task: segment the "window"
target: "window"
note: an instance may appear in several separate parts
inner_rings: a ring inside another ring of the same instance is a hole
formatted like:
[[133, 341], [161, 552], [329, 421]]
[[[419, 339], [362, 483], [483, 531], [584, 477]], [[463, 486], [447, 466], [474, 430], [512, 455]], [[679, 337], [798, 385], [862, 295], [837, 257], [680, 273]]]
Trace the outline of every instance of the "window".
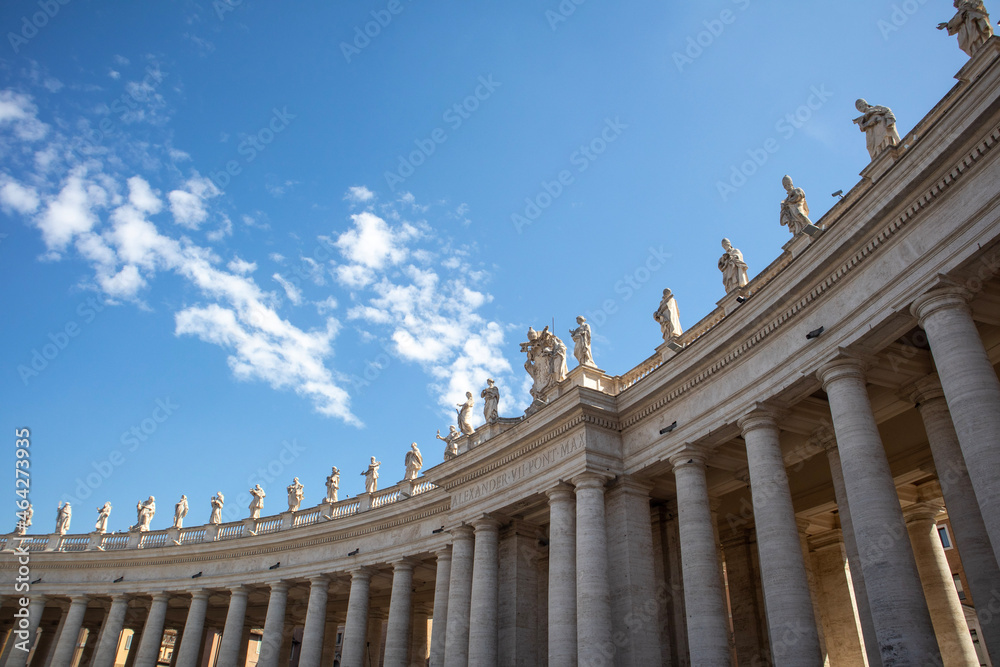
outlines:
[[132, 641], [134, 635], [133, 634], [129, 634], [126, 638], [124, 647], [126, 650], [130, 649]]
[[966, 596], [961, 582], [961, 578], [959, 574], [953, 574], [953, 578], [958, 594], [960, 600], [965, 600]]
[[953, 547], [948, 529], [946, 525], [938, 525], [937, 528], [944, 549], [949, 549], [953, 548]]

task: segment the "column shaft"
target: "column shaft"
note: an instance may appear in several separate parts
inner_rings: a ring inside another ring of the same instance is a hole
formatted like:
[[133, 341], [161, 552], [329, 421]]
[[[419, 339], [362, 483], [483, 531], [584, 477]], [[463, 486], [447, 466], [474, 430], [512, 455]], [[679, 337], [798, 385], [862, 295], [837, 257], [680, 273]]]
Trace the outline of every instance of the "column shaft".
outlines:
[[51, 662], [55, 666], [69, 665], [75, 651], [77, 641], [83, 622], [89, 600], [88, 596], [76, 596], [71, 599], [71, 604], [65, 618]]
[[443, 667], [444, 663], [447, 622], [448, 596], [449, 591], [452, 555], [450, 550], [446, 549], [437, 553], [437, 562], [434, 597], [433, 618], [430, 653], [430, 667]]
[[5, 667], [23, 667], [27, 664], [27, 660], [36, 638], [37, 630], [48, 599], [43, 596], [32, 596], [28, 606], [28, 617], [27, 640], [23, 645], [29, 650], [22, 650], [16, 646], [20, 641], [13, 631], [8, 639], [9, 647], [5, 652], [7, 657]]
[[284, 637], [285, 611], [287, 603], [288, 586], [286, 582], [281, 581], [271, 584], [263, 634], [261, 642], [261, 649], [257, 667], [278, 667]]
[[241, 641], [243, 637], [243, 628], [248, 599], [248, 590], [241, 586], [232, 590], [221, 642], [219, 649], [218, 660], [218, 665], [233, 665], [237, 664], [241, 649]]
[[302, 642], [299, 657], [299, 667], [320, 667], [323, 647], [326, 622], [329, 581], [326, 575], [310, 578], [310, 593], [307, 608], [305, 625], [303, 629]]
[[577, 663], [577, 612], [576, 575], [576, 517], [575, 496], [572, 486], [561, 484], [547, 492], [550, 508], [548, 600], [548, 667], [575, 667]]
[[413, 612], [411, 624], [412, 629], [411, 634], [410, 659], [409, 657], [408, 667], [426, 667], [428, 659], [428, 617], [425, 612], [417, 611]]
[[386, 642], [383, 663], [385, 667], [407, 667], [410, 647], [410, 625], [412, 608], [413, 564], [405, 560], [394, 562], [393, 579], [387, 628]]
[[591, 473], [586, 473], [575, 478], [577, 546], [576, 552], [577, 596], [577, 654], [580, 659], [598, 660], [598, 664], [608, 664], [614, 653], [614, 647], [611, 641], [612, 622], [607, 561], [607, 541], [604, 490], [605, 477]]
[[369, 597], [371, 573], [363, 568], [352, 571], [352, 576], [347, 615], [343, 640], [342, 656], [341, 665], [362, 666], [365, 658], [365, 648], [369, 606]]
[[491, 517], [485, 517], [475, 522], [475, 543], [473, 573], [470, 608], [469, 651], [469, 664], [475, 667], [496, 665], [498, 652], [498, 538], [499, 522]]
[[128, 598], [123, 595], [117, 595], [112, 598], [112, 602], [102, 629], [96, 654], [93, 661], [95, 666], [102, 665], [113, 665], [116, 655], [128, 608]]
[[179, 667], [198, 667], [206, 614], [208, 606], [209, 592], [204, 590], [193, 591], [184, 628], [180, 638], [180, 645], [176, 652], [175, 664]]
[[471, 526], [460, 526], [453, 531], [453, 545], [448, 607], [445, 663], [445, 667], [467, 667], [469, 647], [469, 626], [474, 556], [474, 534]]
[[841, 451], [841, 466], [870, 606], [884, 667], [925, 663], [940, 656], [893, 479], [871, 407], [866, 387], [863, 365], [855, 359], [842, 359], [829, 363], [819, 370], [819, 376], [828, 395], [838, 445]]

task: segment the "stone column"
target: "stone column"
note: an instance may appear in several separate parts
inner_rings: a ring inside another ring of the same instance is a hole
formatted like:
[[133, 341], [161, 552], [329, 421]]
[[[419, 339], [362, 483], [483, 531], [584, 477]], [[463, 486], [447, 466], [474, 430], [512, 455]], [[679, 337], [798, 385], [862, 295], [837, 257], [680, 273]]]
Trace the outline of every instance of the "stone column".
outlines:
[[[1000, 572], [975, 493], [943, 393], [936, 376], [932, 375], [919, 381], [912, 398], [916, 403], [924, 424], [955, 540], [965, 572], [974, 604], [981, 609], [1000, 591]], [[1000, 660], [1000, 621], [995, 614], [987, 620], [983, 614], [980, 618], [981, 636], [988, 653]]]
[[415, 607], [412, 617], [411, 625], [412, 629], [411, 636], [410, 657], [406, 667], [426, 667], [428, 659], [428, 615], [425, 610]]
[[693, 452], [682, 452], [669, 458], [675, 473], [678, 514], [678, 522], [688, 641], [691, 664], [721, 666], [732, 664], [728, 634], [728, 619], [706, 481], [704, 456]]
[[184, 627], [180, 637], [179, 646], [176, 650], [176, 657], [174, 661], [177, 667], [198, 667], [199, 651], [201, 647], [205, 618], [207, 611], [209, 595], [209, 590], [196, 590], [191, 592], [191, 601]]
[[326, 622], [329, 581], [328, 577], [324, 575], [310, 577], [310, 591], [299, 659], [299, 667], [320, 667]]
[[404, 559], [393, 562], [393, 577], [383, 667], [408, 667], [408, 662], [410, 639], [410, 626], [412, 607], [413, 563]]
[[762, 410], [756, 410], [738, 420], [746, 445], [752, 493], [753, 510], [772, 653], [776, 666], [814, 665], [821, 661], [821, 650], [803, 555], [779, 439], [779, 430], [774, 415]]
[[387, 615], [380, 610], [370, 609], [368, 619], [367, 632], [365, 646], [364, 667], [378, 667], [382, 664], [383, 636], [384, 623]]
[[825, 364], [817, 373], [828, 396], [841, 459], [845, 488], [852, 513], [852, 521], [879, 646], [884, 665], [921, 664], [941, 659], [902, 514], [895, 486], [868, 397], [863, 364], [858, 359], [844, 358]]
[[519, 519], [514, 519], [500, 531], [498, 586], [498, 663], [504, 665], [536, 665], [544, 661], [540, 658], [538, 637], [540, 613], [546, 606], [539, 606], [539, 585], [540, 555], [538, 545], [540, 530], [538, 526]]
[[287, 605], [288, 587], [287, 582], [279, 581], [270, 584], [270, 593], [261, 643], [261, 649], [257, 667], [277, 667], [284, 637], [285, 610]]
[[37, 630], [48, 599], [44, 596], [31, 596], [28, 608], [28, 639], [26, 645], [29, 650], [25, 651], [12, 647], [17, 640], [17, 636], [12, 633], [8, 639], [8, 648], [5, 652], [7, 659], [4, 667], [24, 667], [27, 663], [27, 659], [36, 637]]
[[363, 664], [365, 653], [366, 634], [370, 601], [369, 600], [371, 572], [365, 568], [358, 568], [351, 572], [352, 578], [342, 648], [341, 665], [359, 666]]
[[607, 493], [607, 551], [612, 565], [609, 570], [612, 619], [612, 635], [615, 639], [615, 664], [636, 665], [657, 665], [662, 663], [659, 639], [659, 620], [661, 604], [667, 597], [665, 590], [657, 590], [654, 569], [650, 499], [651, 484], [623, 476], [614, 481]]
[[831, 665], [865, 665], [864, 643], [861, 636], [861, 628], [854, 602], [851, 579], [847, 567], [847, 559], [841, 530], [832, 530], [810, 539], [813, 546], [813, 561], [818, 583], [827, 650]]
[[69, 665], [76, 648], [76, 644], [83, 622], [89, 600], [89, 596], [73, 596], [58, 638], [51, 662], [53, 666]]
[[830, 433], [829, 436], [820, 438], [820, 444], [826, 449], [838, 509], [838, 513], [851, 579], [852, 587], [862, 633], [863, 644], [869, 667], [882, 667], [881, 654], [878, 648], [878, 641], [861, 565], [861, 561], [852, 521], [850, 505], [845, 488], [839, 450], [834, 437]]
[[580, 659], [595, 660], [612, 658], [614, 649], [611, 639], [612, 618], [611, 613], [604, 489], [606, 477], [588, 472], [573, 478], [576, 495], [576, 530], [577, 654]]
[[956, 592], [950, 568], [936, 527], [936, 518], [943, 513], [943, 507], [930, 503], [920, 503], [907, 507], [904, 511], [907, 527], [941, 655], [945, 667], [959, 667], [978, 664], [978, 660], [961, 604]]
[[739, 528], [734, 525], [731, 537], [723, 541], [723, 547], [728, 577], [730, 606], [732, 618], [734, 646], [738, 665], [750, 665], [755, 659], [759, 661], [761, 655], [767, 655], [766, 643], [761, 628], [767, 625], [762, 622], [765, 614], [758, 602], [757, 590], [758, 570], [753, 561], [753, 552], [757, 546], [751, 542], [752, 527]]
[[576, 572], [576, 517], [575, 494], [572, 486], [562, 483], [546, 492], [550, 504], [548, 603], [548, 667], [575, 667], [577, 663], [577, 617]]
[[447, 620], [448, 598], [452, 558], [450, 549], [446, 548], [436, 553], [437, 561], [435, 584], [432, 631], [430, 653], [430, 667], [443, 667], [444, 663]]
[[969, 293], [963, 289], [947, 288], [921, 295], [914, 303], [911, 309], [926, 333], [965, 461], [970, 463], [968, 470], [996, 558], [1000, 560], [1000, 473], [1000, 382], [981, 341], [968, 304]]
[[243, 636], [243, 629], [248, 600], [248, 589], [242, 586], [231, 589], [231, 596], [219, 650], [218, 665], [236, 665], [241, 651], [241, 640]]
[[474, 555], [474, 535], [472, 527], [463, 525], [453, 530], [453, 544], [448, 607], [445, 663], [445, 667], [466, 667], [468, 662], [469, 642], [469, 625]]
[[153, 595], [151, 605], [143, 628], [140, 642], [136, 654], [135, 667], [155, 667], [159, 655], [164, 633], [164, 624], [170, 595], [164, 592]]
[[93, 662], [94, 666], [105, 665], [113, 665], [128, 609], [129, 597], [125, 595], [114, 595], [112, 599], [111, 605], [101, 631], [97, 649]]
[[489, 516], [485, 516], [474, 522], [475, 534], [475, 546], [469, 622], [469, 665], [480, 666], [496, 665], [498, 652], [498, 541], [499, 521]]

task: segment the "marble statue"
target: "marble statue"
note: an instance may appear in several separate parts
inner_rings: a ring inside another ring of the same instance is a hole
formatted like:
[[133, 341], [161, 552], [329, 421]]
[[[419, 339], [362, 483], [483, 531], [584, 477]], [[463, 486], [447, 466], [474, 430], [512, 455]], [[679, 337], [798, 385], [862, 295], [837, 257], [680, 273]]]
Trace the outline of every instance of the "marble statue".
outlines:
[[411, 480], [416, 479], [423, 464], [422, 456], [418, 448], [416, 443], [411, 443], [411, 450], [407, 452], [404, 460], [405, 466], [405, 471], [404, 480]]
[[487, 423], [493, 423], [497, 422], [499, 418], [498, 414], [499, 390], [496, 386], [493, 379], [489, 378], [486, 380], [488, 386], [481, 392], [481, 396], [484, 400], [484, 416]]
[[673, 295], [671, 290], [668, 288], [663, 290], [662, 298], [659, 306], [653, 315], [654, 319], [660, 324], [663, 341], [666, 342], [680, 335], [683, 331], [680, 323], [677, 302]]
[[16, 535], [25, 535], [28, 527], [32, 526], [32, 520], [34, 511], [32, 506], [29, 502], [26, 507], [22, 512], [16, 513], [19, 518], [14, 531]]
[[301, 484], [298, 477], [294, 477], [292, 484], [287, 487], [288, 501], [288, 511], [293, 512], [299, 510], [302, 501], [304, 497], [304, 485]]
[[580, 366], [587, 366], [596, 367], [591, 349], [591, 328], [583, 316], [579, 316], [575, 319], [578, 325], [576, 329], [569, 330], [574, 344], [574, 355]]
[[463, 435], [453, 425], [448, 428], [450, 429], [449, 434], [445, 437], [441, 436], [440, 430], [437, 431], [437, 439], [442, 440], [446, 445], [444, 453], [444, 458], [446, 461], [456, 457], [458, 455], [457, 440]]
[[718, 262], [718, 267], [722, 273], [724, 286], [727, 294], [738, 288], [745, 286], [748, 282], [747, 272], [748, 266], [744, 261], [742, 253], [731, 245], [730, 239], [724, 238], [721, 243], [724, 251]]
[[63, 535], [69, 531], [72, 512], [70, 502], [60, 503], [58, 505], [57, 510], [56, 533]]
[[263, 501], [266, 496], [266, 494], [258, 483], [248, 492], [253, 496], [249, 506], [250, 516], [251, 519], [258, 519], [263, 508]]
[[382, 462], [378, 462], [374, 456], [372, 456], [367, 470], [361, 473], [361, 475], [365, 476], [365, 492], [370, 494], [377, 491], [377, 482], [379, 475], [378, 470]]
[[981, 0], [955, 0], [954, 5], [958, 13], [949, 21], [938, 24], [937, 29], [942, 30], [946, 29], [949, 35], [958, 35], [959, 47], [971, 58], [986, 42], [993, 34], [990, 18]]
[[210, 524], [221, 524], [221, 513], [224, 506], [224, 497], [221, 491], [211, 498], [211, 513], [209, 521]]
[[900, 138], [896, 128], [896, 118], [888, 107], [868, 104], [864, 99], [858, 99], [855, 106], [863, 115], [853, 120], [854, 123], [859, 125], [860, 130], [866, 133], [867, 148], [872, 160], [884, 150], [899, 143]]
[[567, 374], [566, 359], [566, 347], [559, 338], [550, 332], [547, 325], [540, 333], [532, 328], [528, 329], [528, 341], [520, 344], [521, 351], [527, 355], [524, 367], [534, 382], [530, 392], [536, 402], [543, 403], [547, 392], [565, 378]]
[[189, 507], [186, 495], [182, 494], [181, 499], [175, 505], [175, 509], [173, 525], [174, 529], [181, 529], [183, 526], [183, 520], [188, 513]]
[[471, 392], [466, 392], [466, 401], [457, 405], [458, 425], [462, 432], [467, 435], [474, 433], [474, 428], [471, 423], [472, 413], [474, 406], [474, 399]]
[[328, 503], [334, 503], [338, 502], [338, 496], [340, 476], [339, 469], [335, 466], [334, 466], [330, 475], [326, 479], [327, 494], [325, 500]]
[[780, 224], [787, 227], [794, 237], [812, 223], [809, 217], [809, 209], [804, 192], [801, 188], [795, 187], [790, 176], [786, 175], [781, 179], [787, 195], [780, 205]]
[[112, 507], [111, 502], [105, 502], [102, 507], [97, 508], [98, 514], [98, 518], [95, 527], [95, 531], [99, 533], [105, 533], [107, 530], [107, 525]]
[[151, 496], [145, 501], [141, 501], [137, 502], [137, 523], [129, 528], [131, 532], [147, 532], [150, 528], [150, 524], [155, 514], [155, 498]]

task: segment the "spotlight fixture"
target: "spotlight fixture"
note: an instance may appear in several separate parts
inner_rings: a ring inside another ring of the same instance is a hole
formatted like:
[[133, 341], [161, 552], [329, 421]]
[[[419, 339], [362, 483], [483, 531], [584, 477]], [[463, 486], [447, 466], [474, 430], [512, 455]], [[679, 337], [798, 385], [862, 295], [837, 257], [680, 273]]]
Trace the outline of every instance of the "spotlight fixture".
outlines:
[[444, 526], [440, 527], [440, 528], [432, 530], [432, 534], [439, 534], [443, 532], [444, 530]]
[[742, 304], [746, 302], [747, 298], [742, 296], [737, 296], [736, 299], [737, 303], [738, 303]]
[[37, 584], [42, 582], [42, 577], [40, 577], [34, 581], [30, 582], [31, 584], [32, 585]]
[[806, 337], [808, 339], [814, 339], [819, 337], [824, 331], [825, 327], [822, 326], [818, 328], [809, 332]]
[[840, 199], [844, 199], [843, 190], [839, 190], [835, 192], [830, 195], [834, 197], [839, 197]]
[[677, 422], [676, 419], [673, 423], [659, 431], [660, 435], [664, 435], [673, 431], [677, 426]]
[[191, 576], [193, 577], [190, 578], [194, 579], [199, 578], [201, 577], [203, 573], [200, 570], [199, 572]]
[[273, 565], [269, 567], [269, 570], [275, 570], [279, 568], [280, 566], [280, 562], [281, 561], [277, 562]]
[[347, 554], [349, 556], [355, 556], [359, 554], [360, 548], [356, 548], [356, 549], [352, 551]]
[[674, 352], [678, 352], [682, 350], [683, 346], [674, 340], [672, 339], [667, 342], [667, 347]]
[[120, 576], [120, 577], [114, 580], [113, 579], [113, 583], [119, 583], [123, 581], [124, 580], [124, 576]]

